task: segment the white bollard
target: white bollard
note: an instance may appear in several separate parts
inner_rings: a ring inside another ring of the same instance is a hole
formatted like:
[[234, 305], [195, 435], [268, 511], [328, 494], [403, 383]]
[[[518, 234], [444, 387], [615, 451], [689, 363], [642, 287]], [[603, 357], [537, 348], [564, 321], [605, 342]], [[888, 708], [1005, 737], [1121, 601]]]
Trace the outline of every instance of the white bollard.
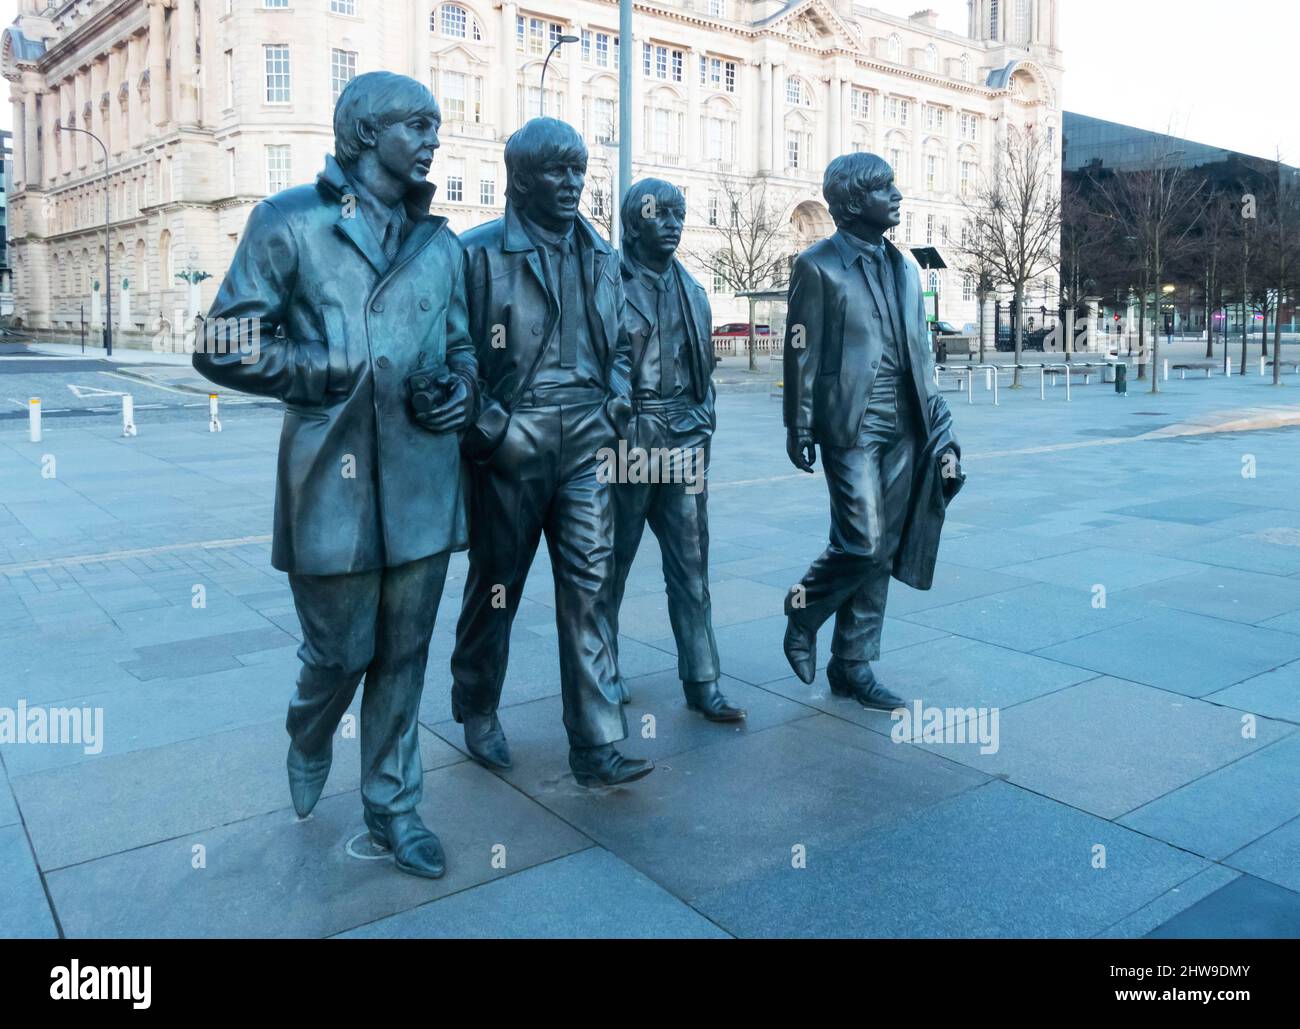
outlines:
[[1163, 361], [1163, 377], [1166, 382], [1169, 378], [1169, 359], [1165, 358]]
[[1260, 374], [1261, 376], [1265, 375], [1265, 357], [1261, 354], [1259, 361]]
[[985, 368], [985, 387], [986, 391], [992, 389], [993, 370], [989, 368]]
[[1233, 374], [1232, 369], [1232, 361], [1231, 356], [1225, 356], [1225, 376], [1230, 378]]
[[133, 437], [139, 434], [134, 421], [134, 416], [133, 397], [126, 393], [122, 398], [123, 437]]
[[212, 392], [209, 396], [209, 412], [210, 416], [209, 431], [214, 433], [222, 431], [222, 427], [219, 417], [218, 394]]
[[31, 398], [29, 402], [29, 432], [30, 442], [37, 443], [42, 442], [41, 409], [41, 402], [39, 398]]

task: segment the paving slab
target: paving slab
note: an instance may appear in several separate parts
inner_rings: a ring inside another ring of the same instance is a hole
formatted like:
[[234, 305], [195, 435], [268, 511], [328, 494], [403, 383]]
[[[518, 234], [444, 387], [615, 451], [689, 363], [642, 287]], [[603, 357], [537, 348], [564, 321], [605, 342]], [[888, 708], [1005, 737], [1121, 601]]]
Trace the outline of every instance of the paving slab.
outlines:
[[1148, 613], [1126, 625], [1104, 629], [1087, 637], [1045, 647], [1036, 651], [1041, 656], [1194, 697], [1201, 697], [1300, 658], [1300, 636], [1180, 611], [1148, 609]]
[[1069, 588], [1043, 582], [901, 616], [904, 620], [1011, 649], [1030, 652], [1069, 640], [1078, 640], [1084, 649], [1092, 647], [1090, 639], [1101, 632], [1132, 622], [1142, 615], [1144, 609], [1136, 605], [1094, 607], [1094, 594], [1091, 589]]
[[1103, 676], [1009, 708], [999, 713], [997, 750], [987, 754], [978, 742], [946, 742], [925, 745], [937, 753], [1104, 818], [1116, 818], [1294, 732], [1288, 724], [1258, 719], [1253, 736], [1245, 736], [1238, 712], [1130, 682]]
[[[886, 652], [872, 665], [879, 681], [905, 700], [911, 711], [918, 702], [926, 708], [942, 708], [942, 725], [954, 725], [975, 716], [975, 709], [1003, 709], [1096, 677], [1095, 672], [961, 637], [954, 636]], [[906, 725], [892, 713], [865, 709], [850, 698], [836, 697], [831, 691], [823, 669], [811, 687], [792, 675], [763, 685], [765, 689], [887, 735], [901, 734], [912, 740], [923, 734], [929, 714], [922, 719], [910, 718]]]
[[58, 931], [25, 833], [21, 825], [11, 824], [0, 828], [0, 938], [57, 938]]
[[[281, 720], [19, 777], [13, 785], [42, 868], [51, 870], [275, 811], [289, 810], [290, 802], [284, 759], [288, 739]], [[323, 797], [357, 792], [360, 778], [360, 746], [357, 736], [336, 734], [333, 766]], [[463, 760], [462, 755], [425, 729], [420, 738], [424, 770], [429, 771]], [[358, 698], [350, 712], [355, 720], [361, 704]]]
[[[323, 799], [309, 819], [298, 821], [291, 812], [279, 811], [51, 872], [47, 880], [65, 932], [70, 937], [322, 937], [353, 928], [590, 846], [582, 835], [477, 766], [464, 762], [427, 773], [420, 816], [439, 835], [448, 856], [448, 872], [440, 881], [399, 873], [388, 856], [374, 854], [367, 841], [357, 794], [345, 794]], [[196, 847], [202, 847], [206, 867], [195, 868]]]
[[625, 862], [602, 848], [592, 847], [341, 934], [342, 939], [488, 939], [499, 938], [570, 939], [700, 939], [729, 938], [726, 933]]
[[1254, 624], [1300, 609], [1300, 592], [1286, 576], [1218, 567], [1202, 568], [1193, 573], [1165, 579], [1157, 583], [1126, 590], [1114, 597], [1116, 604], [1135, 600], [1153, 607], [1165, 607], [1248, 624]]
[[1005, 783], [993, 782], [921, 811], [824, 846], [809, 845], [806, 867], [771, 868], [740, 883], [726, 885], [697, 898], [692, 905], [730, 932], [747, 937], [1081, 937], [1096, 934], [1209, 865], [1204, 861], [1101, 819]]
[[1147, 934], [1148, 939], [1300, 939], [1300, 894], [1248, 875], [1242, 875], [1203, 899], [1187, 908]]
[[1214, 860], [1221, 860], [1300, 815], [1300, 734], [1293, 733], [1138, 808], [1120, 819], [1121, 823], [1146, 834]]
[[1206, 696], [1210, 702], [1300, 724], [1300, 661], [1294, 661]]
[[1224, 859], [1227, 864], [1300, 894], [1300, 816]]
[[[546, 740], [511, 731], [516, 768], [505, 776], [514, 786], [687, 902], [724, 883], [744, 883], [765, 868], [788, 866], [795, 845], [811, 847], [921, 809], [985, 781], [978, 773], [836, 719], [818, 715], [752, 733], [727, 735], [717, 743], [684, 751], [660, 762], [651, 776], [622, 788], [587, 790], [577, 786], [568, 770], [562, 736], [548, 719]], [[630, 740], [626, 752], [641, 753]]]

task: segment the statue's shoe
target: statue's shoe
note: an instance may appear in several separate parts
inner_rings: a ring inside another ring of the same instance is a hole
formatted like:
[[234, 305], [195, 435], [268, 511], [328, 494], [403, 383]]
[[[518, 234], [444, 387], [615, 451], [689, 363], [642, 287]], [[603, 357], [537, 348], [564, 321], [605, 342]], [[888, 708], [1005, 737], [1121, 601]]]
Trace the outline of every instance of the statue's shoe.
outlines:
[[816, 674], [816, 633], [798, 624], [792, 617], [788, 617], [783, 645], [786, 656], [792, 669], [803, 682], [810, 685], [814, 682]]
[[602, 746], [586, 748], [571, 747], [569, 758], [570, 767], [578, 784], [585, 787], [600, 785], [618, 785], [631, 782], [642, 778], [654, 770], [653, 761], [643, 759], [629, 759], [620, 754], [611, 743]]
[[747, 712], [731, 704], [719, 688], [716, 681], [695, 683], [683, 683], [688, 708], [699, 712], [708, 720], [715, 722], [734, 722], [746, 720]]
[[861, 681], [850, 681], [840, 674], [834, 674], [828, 667], [827, 676], [832, 693], [837, 696], [850, 697], [865, 708], [883, 711], [890, 711], [907, 705], [904, 700], [880, 684], [876, 679], [873, 671], [868, 667], [868, 679]]
[[453, 717], [456, 722], [463, 724], [466, 748], [475, 759], [490, 769], [505, 771], [512, 767], [512, 757], [508, 742], [496, 714], [484, 715], [463, 711], [453, 703]]
[[391, 851], [396, 865], [401, 871], [417, 876], [436, 879], [445, 874], [445, 856], [438, 837], [424, 825], [417, 812], [410, 811], [394, 815], [381, 814], [365, 808], [364, 818], [374, 844], [381, 849]]
[[310, 758], [301, 751], [295, 743], [291, 742], [286, 761], [291, 798], [295, 811], [299, 818], [304, 818], [311, 813], [320, 797], [332, 766], [332, 738], [327, 744], [323, 755]]

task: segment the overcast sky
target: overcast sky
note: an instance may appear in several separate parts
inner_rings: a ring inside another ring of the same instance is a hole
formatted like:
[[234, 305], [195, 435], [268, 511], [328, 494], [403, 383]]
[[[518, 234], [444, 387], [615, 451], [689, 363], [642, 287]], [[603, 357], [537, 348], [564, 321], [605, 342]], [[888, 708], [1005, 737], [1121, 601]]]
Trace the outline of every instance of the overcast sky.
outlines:
[[[1287, 163], [1300, 163], [1300, 0], [1061, 0], [1060, 33], [1066, 71], [1063, 101], [1066, 109], [1270, 158], [1279, 146]], [[940, 13], [940, 27], [964, 34], [967, 26], [967, 0], [929, 0], [928, 5]], [[905, 15], [922, 8], [926, 0], [872, 0], [874, 6]], [[16, 0], [0, 0], [0, 23], [8, 25], [15, 18]], [[0, 102], [0, 126], [11, 128], [12, 108]]]

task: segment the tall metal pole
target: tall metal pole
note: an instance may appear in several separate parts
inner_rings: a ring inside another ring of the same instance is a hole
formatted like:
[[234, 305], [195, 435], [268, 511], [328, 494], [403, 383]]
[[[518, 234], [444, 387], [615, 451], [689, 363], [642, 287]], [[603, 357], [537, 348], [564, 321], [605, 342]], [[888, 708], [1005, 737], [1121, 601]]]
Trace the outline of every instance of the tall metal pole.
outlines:
[[87, 135], [99, 145], [103, 154], [104, 164], [104, 223], [105, 257], [104, 307], [105, 317], [104, 339], [107, 356], [112, 357], [113, 336], [112, 305], [111, 299], [112, 287], [111, 244], [111, 209], [109, 183], [109, 159], [106, 145], [98, 136], [88, 130], [60, 124], [56, 122], [56, 132], [75, 132]]
[[613, 198], [612, 227], [613, 245], [618, 246], [621, 241], [621, 208], [624, 197], [630, 188], [632, 180], [632, 71], [635, 60], [632, 29], [633, 0], [619, 0], [620, 15], [619, 26], [620, 57], [619, 62], [619, 130], [618, 134], [619, 152], [618, 185], [617, 195]]

